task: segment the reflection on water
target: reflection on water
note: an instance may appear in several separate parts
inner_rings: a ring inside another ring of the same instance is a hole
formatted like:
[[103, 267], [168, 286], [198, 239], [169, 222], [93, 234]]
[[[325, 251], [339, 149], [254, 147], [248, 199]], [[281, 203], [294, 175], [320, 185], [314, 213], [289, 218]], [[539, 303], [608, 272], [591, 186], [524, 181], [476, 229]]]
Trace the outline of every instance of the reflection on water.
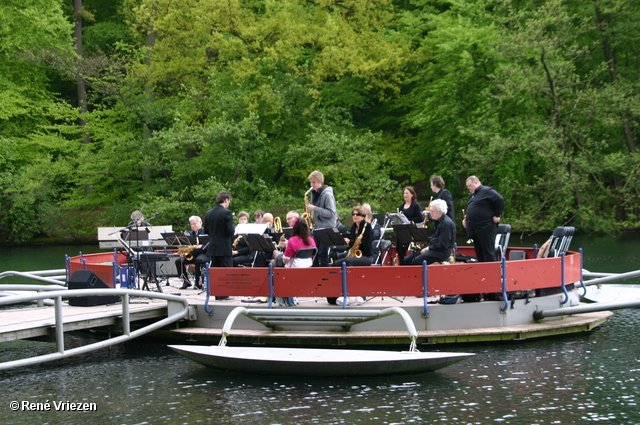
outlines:
[[[97, 404], [97, 412], [20, 412], [12, 414], [10, 423], [25, 424], [36, 422], [82, 424], [88, 416], [103, 423], [134, 424], [145, 423], [322, 424], [376, 423], [391, 424], [431, 423], [472, 424], [500, 423], [523, 424], [583, 423], [607, 421], [618, 424], [638, 424], [640, 420], [637, 404], [640, 394], [640, 344], [636, 336], [640, 318], [638, 310], [624, 310], [616, 313], [609, 323], [589, 334], [493, 345], [470, 345], [448, 346], [446, 350], [475, 352], [476, 356], [437, 372], [418, 375], [351, 379], [253, 376], [213, 371], [177, 355], [162, 344], [152, 341], [135, 341], [106, 350], [40, 366], [0, 373], [0, 386], [4, 389], [4, 401], [85, 401]], [[1, 360], [6, 360], [12, 350], [4, 348], [0, 353]]]
[[[639, 424], [640, 416], [637, 404], [640, 398], [640, 344], [637, 337], [640, 321], [640, 310], [617, 311], [607, 324], [589, 333], [571, 336], [509, 343], [422, 347], [421, 351], [438, 350], [473, 352], [477, 355], [437, 372], [418, 375], [351, 379], [253, 376], [213, 371], [176, 354], [159, 341], [138, 340], [92, 353], [38, 366], [0, 372], [0, 386], [3, 390], [4, 423], [17, 424], [49, 423], [86, 424], [88, 420], [108, 424], [285, 424], [411, 424], [434, 423], [459, 424], [559, 424], [600, 422], [620, 424]], [[640, 242], [635, 236], [631, 242], [594, 238], [579, 241], [585, 252], [585, 266], [595, 271], [626, 271], [639, 268]], [[40, 403], [59, 401], [96, 403], [97, 410], [89, 412], [11, 411], [8, 404], [13, 400]], [[55, 350], [52, 342], [22, 342], [0, 343], [0, 362], [23, 356], [24, 352], [43, 354]], [[93, 335], [73, 334], [66, 337], [68, 347], [93, 341]]]

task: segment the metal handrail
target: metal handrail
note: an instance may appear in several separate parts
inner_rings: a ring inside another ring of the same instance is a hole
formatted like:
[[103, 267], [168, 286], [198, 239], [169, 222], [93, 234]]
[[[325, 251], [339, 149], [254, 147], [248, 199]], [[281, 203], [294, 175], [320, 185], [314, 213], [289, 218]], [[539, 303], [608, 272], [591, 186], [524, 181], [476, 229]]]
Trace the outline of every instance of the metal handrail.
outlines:
[[326, 320], [319, 320], [319, 318], [328, 319], [342, 319], [349, 322], [349, 326], [368, 321], [393, 315], [399, 315], [403, 320], [406, 326], [411, 340], [410, 351], [416, 351], [417, 333], [415, 326], [410, 316], [404, 309], [397, 307], [392, 307], [380, 310], [359, 310], [361, 309], [346, 310], [310, 309], [294, 310], [268, 309], [248, 309], [244, 307], [236, 307], [228, 315], [223, 326], [222, 336], [218, 346], [225, 346], [233, 324], [236, 318], [241, 314], [263, 324], [271, 319], [278, 320], [276, 319], [287, 318], [291, 320], [301, 320], [307, 325], [326, 325]]
[[8, 271], [0, 273], [0, 279], [11, 276], [23, 277], [29, 279], [36, 280], [52, 284], [59, 285], [63, 285], [64, 281], [57, 279], [42, 277], [43, 275], [64, 273], [66, 269], [57, 269], [55, 270], [38, 271], [30, 272]]
[[[187, 316], [189, 305], [187, 299], [179, 296], [138, 290], [103, 288], [105, 289], [87, 289], [61, 290], [31, 294], [11, 296], [0, 298], [0, 305], [4, 305], [34, 301], [40, 299], [53, 298], [55, 302], [55, 327], [57, 352], [39, 356], [0, 363], [0, 370], [5, 370], [13, 368], [27, 366], [70, 357], [75, 355], [87, 353], [95, 350], [112, 346], [149, 333], [181, 319]], [[63, 305], [62, 298], [85, 296], [99, 296], [103, 295], [122, 295], [122, 328], [123, 335], [65, 351], [64, 344], [64, 327], [62, 307]], [[179, 311], [159, 321], [132, 332], [130, 328], [130, 321], [129, 304], [131, 296], [161, 299], [171, 302], [182, 304], [183, 308]], [[34, 287], [36, 285], [22, 285]], [[33, 288], [37, 290], [42, 288]]]

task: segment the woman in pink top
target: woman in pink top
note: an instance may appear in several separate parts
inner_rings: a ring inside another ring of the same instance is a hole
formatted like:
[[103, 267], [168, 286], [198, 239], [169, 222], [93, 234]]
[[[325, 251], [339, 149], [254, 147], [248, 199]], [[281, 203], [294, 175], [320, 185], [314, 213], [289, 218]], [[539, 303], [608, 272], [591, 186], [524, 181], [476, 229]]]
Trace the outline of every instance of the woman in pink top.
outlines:
[[305, 219], [297, 218], [293, 225], [293, 236], [289, 239], [283, 255], [283, 261], [285, 267], [296, 268], [302, 268], [311, 267], [313, 263], [313, 259], [309, 258], [302, 259], [300, 258], [294, 258], [296, 251], [302, 248], [315, 247], [316, 245], [314, 239], [311, 235]]

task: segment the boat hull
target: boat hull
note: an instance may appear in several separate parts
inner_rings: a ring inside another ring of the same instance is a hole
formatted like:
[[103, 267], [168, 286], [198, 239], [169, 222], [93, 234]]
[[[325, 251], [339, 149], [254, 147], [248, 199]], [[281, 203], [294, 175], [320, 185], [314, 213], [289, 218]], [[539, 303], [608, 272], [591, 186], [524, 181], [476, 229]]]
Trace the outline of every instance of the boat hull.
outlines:
[[372, 376], [425, 373], [443, 368], [474, 355], [469, 353], [431, 352], [403, 352], [368, 350], [320, 349], [265, 347], [246, 347], [173, 345], [169, 347], [178, 353], [194, 361], [210, 368], [228, 371], [254, 374], [269, 375], [341, 377], [354, 376]]

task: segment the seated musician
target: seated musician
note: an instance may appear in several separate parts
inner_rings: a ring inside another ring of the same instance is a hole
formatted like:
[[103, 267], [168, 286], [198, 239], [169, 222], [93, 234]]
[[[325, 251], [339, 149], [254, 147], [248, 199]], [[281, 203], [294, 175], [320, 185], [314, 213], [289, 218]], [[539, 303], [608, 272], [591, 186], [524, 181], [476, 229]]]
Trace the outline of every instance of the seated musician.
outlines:
[[[285, 265], [283, 261], [283, 253], [286, 249], [288, 244], [288, 239], [278, 241], [278, 250], [273, 250], [273, 257], [271, 261], [274, 267], [282, 267]], [[291, 228], [299, 217], [300, 219], [300, 215], [297, 211], [293, 210], [286, 213], [286, 221], [288, 226]]]
[[421, 265], [424, 260], [429, 264], [436, 262], [441, 262], [448, 261], [452, 253], [454, 246], [456, 234], [456, 228], [455, 224], [447, 214], [447, 203], [443, 200], [438, 199], [431, 202], [429, 206], [430, 220], [434, 222], [435, 228], [434, 232], [429, 241], [429, 245], [418, 252], [415, 252], [405, 258], [404, 265]]
[[379, 245], [373, 243], [381, 238], [381, 228], [380, 224], [373, 220], [373, 213], [370, 204], [362, 204], [366, 214], [365, 220], [371, 225], [372, 230], [372, 255], [374, 260], [378, 258], [380, 253]]
[[[176, 268], [180, 273], [183, 283], [180, 289], [188, 289], [191, 285], [186, 268], [186, 264], [193, 264], [195, 267], [195, 289], [203, 289], [203, 280], [201, 274], [201, 270], [203, 266], [210, 261], [201, 245], [197, 245], [197, 246], [175, 260]], [[191, 230], [184, 233], [189, 236], [196, 237], [205, 234], [202, 225], [202, 219], [198, 216], [191, 216], [189, 219]]]
[[338, 260], [333, 263], [334, 266], [341, 266], [343, 262], [350, 266], [369, 266], [373, 263], [372, 240], [372, 227], [365, 219], [366, 215], [366, 211], [363, 207], [359, 206], [352, 209], [353, 224], [351, 227], [349, 237], [344, 239], [350, 249], [346, 257]]
[[[251, 249], [248, 245], [244, 236], [236, 234], [236, 236], [232, 245], [233, 267], [240, 267], [246, 264], [250, 264], [253, 258]], [[248, 223], [250, 218], [249, 213], [245, 211], [238, 212], [238, 224], [244, 224]]]
[[313, 258], [295, 258], [296, 253], [300, 248], [316, 247], [315, 241], [311, 234], [308, 226], [306, 220], [299, 218], [293, 218], [293, 236], [287, 241], [285, 250], [282, 259], [284, 267], [293, 268], [305, 268], [313, 266]]

